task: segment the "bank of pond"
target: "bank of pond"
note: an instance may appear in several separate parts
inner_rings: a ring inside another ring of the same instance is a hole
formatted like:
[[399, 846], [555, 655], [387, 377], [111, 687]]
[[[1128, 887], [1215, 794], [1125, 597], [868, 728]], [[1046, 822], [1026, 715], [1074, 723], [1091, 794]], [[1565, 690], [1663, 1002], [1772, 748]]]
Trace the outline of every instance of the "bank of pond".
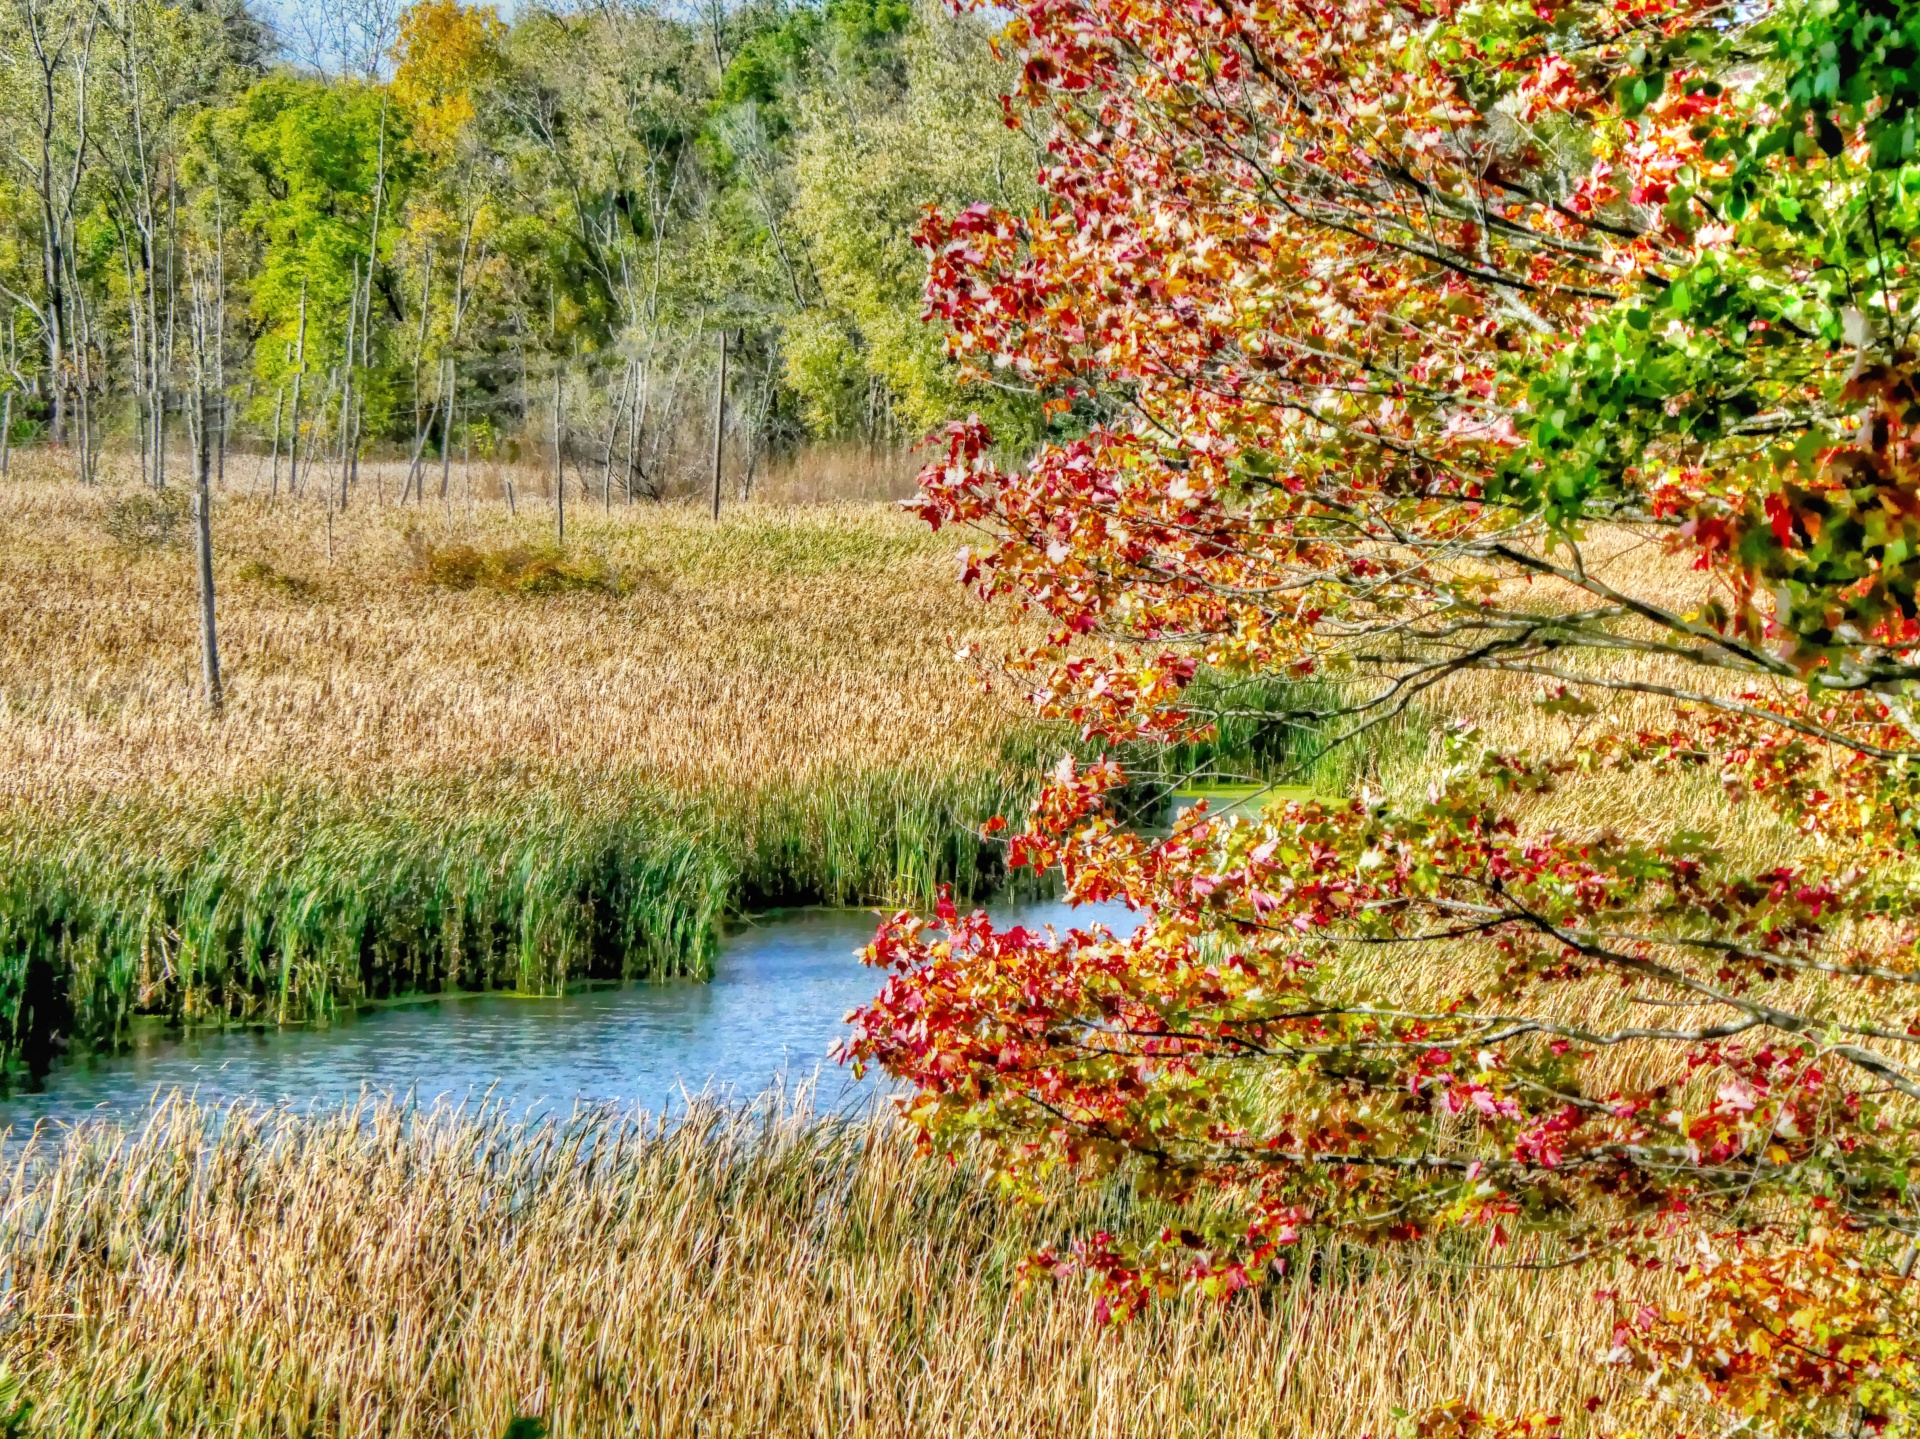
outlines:
[[[825, 1031], [877, 982], [848, 957], [872, 933], [871, 915], [741, 926], [739, 917], [804, 907], [929, 906], [943, 885], [962, 902], [1030, 903], [1048, 898], [1044, 879], [1009, 873], [987, 820], [1024, 813], [1059, 739], [1027, 731], [1009, 738], [998, 758], [960, 767], [912, 766], [777, 778], [746, 792], [687, 794], [638, 776], [505, 770], [460, 778], [397, 778], [377, 792], [311, 780], [265, 783], [240, 796], [158, 791], [12, 802], [0, 808], [0, 1077], [16, 1096], [58, 1071], [138, 1076], [148, 1053], [203, 1054], [177, 1076], [203, 1083], [222, 1066], [288, 1074], [293, 1090], [312, 1088], [294, 1055], [314, 1055], [324, 1071], [399, 1090], [423, 1081], [439, 1093], [490, 1080], [483, 1055], [434, 1075], [392, 1069], [381, 1046], [456, 1031], [529, 1054], [563, 1032], [642, 1049], [704, 1008], [733, 1015], [684, 1056], [668, 1040], [660, 1067], [632, 1073], [632, 1101], [672, 1083], [762, 1086], [772, 1075], [761, 1039], [813, 1061], [825, 1051]], [[1252, 697], [1229, 688], [1213, 740], [1129, 754], [1124, 819], [1151, 828], [1203, 794], [1217, 811], [1345, 792], [1388, 757], [1417, 761], [1426, 733], [1412, 722], [1370, 732], [1368, 746], [1331, 747], [1286, 717], [1328, 703], [1313, 685], [1274, 684]], [[810, 992], [811, 935], [832, 950], [832, 985], [803, 1002], [778, 991]], [[552, 1076], [553, 1096], [600, 1095], [598, 1078], [566, 1071]], [[732, 1051], [720, 1037], [732, 1022], [762, 1032]], [[749, 974], [771, 975], [748, 1004]]]
[[[857, 952], [873, 935], [877, 918], [868, 910], [809, 908], [760, 914], [728, 925], [708, 979], [589, 985], [552, 995], [456, 994], [385, 1002], [317, 1024], [170, 1030], [153, 1021], [135, 1025], [128, 1043], [115, 1051], [82, 1054], [56, 1064], [37, 1089], [18, 1083], [0, 1102], [0, 1127], [18, 1141], [45, 1125], [102, 1119], [137, 1125], [150, 1105], [178, 1092], [207, 1107], [242, 1101], [322, 1111], [366, 1093], [430, 1106], [438, 1102], [493, 1106], [514, 1114], [565, 1113], [584, 1105], [673, 1115], [703, 1097], [739, 1103], [774, 1088], [820, 1112], [849, 1111], [871, 1099], [877, 1079], [858, 1080], [828, 1057], [849, 1011], [873, 994], [882, 977], [860, 963]], [[991, 907], [997, 919], [1033, 927], [1101, 924], [1124, 934], [1138, 921], [1124, 906], [1032, 901]]]
[[789, 905], [928, 900], [942, 883], [971, 900], [1002, 887], [999, 851], [979, 833], [990, 815], [1019, 812], [1032, 788], [1031, 770], [1010, 766], [960, 774], [903, 771], [819, 778], [746, 796], [684, 798], [620, 778], [563, 785], [505, 775], [453, 784], [423, 782], [372, 795], [287, 785], [228, 800], [155, 795], [11, 810], [0, 833], [0, 1056], [10, 1076], [33, 1081], [65, 1053], [117, 1051], [149, 1020], [175, 1030], [329, 1022], [400, 996], [486, 994], [554, 995], [595, 983], [708, 978], [729, 917]]

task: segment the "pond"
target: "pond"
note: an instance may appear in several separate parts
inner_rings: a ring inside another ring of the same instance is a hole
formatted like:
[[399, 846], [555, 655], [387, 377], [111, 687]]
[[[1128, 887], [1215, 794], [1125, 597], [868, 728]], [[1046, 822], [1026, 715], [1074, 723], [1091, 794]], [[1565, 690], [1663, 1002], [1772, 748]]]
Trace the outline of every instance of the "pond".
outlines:
[[[791, 1089], [811, 1081], [815, 1106], [832, 1110], [860, 1104], [872, 1094], [873, 1077], [860, 1084], [827, 1057], [848, 1011], [873, 996], [883, 978], [856, 958], [878, 923], [868, 910], [803, 909], [761, 916], [729, 933], [710, 983], [683, 981], [586, 989], [560, 996], [456, 995], [383, 1005], [325, 1026], [212, 1030], [181, 1035], [141, 1034], [126, 1052], [57, 1065], [40, 1093], [15, 1092], [0, 1099], [0, 1128], [21, 1139], [42, 1121], [68, 1123], [90, 1117], [136, 1119], [152, 1101], [178, 1089], [206, 1103], [245, 1099], [303, 1107], [330, 1104], [370, 1091], [431, 1101], [492, 1099], [519, 1111], [564, 1111], [578, 1104], [610, 1104], [668, 1113], [700, 1093], [745, 1101], [779, 1083]], [[1056, 901], [993, 907], [996, 920], [1033, 927], [1099, 924], [1129, 934], [1137, 922], [1122, 905], [1071, 907]]]

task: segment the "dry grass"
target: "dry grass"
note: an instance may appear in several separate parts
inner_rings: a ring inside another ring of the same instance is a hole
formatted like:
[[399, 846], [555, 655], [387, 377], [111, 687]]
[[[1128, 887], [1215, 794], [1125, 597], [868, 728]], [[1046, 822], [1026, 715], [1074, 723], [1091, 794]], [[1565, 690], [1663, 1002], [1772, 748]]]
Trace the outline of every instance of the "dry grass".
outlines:
[[774, 503], [815, 504], [849, 500], [905, 500], [917, 494], [917, 475], [927, 454], [849, 445], [815, 446], [801, 451], [775, 465], [754, 485], [754, 496]]
[[[712, 1115], [661, 1137], [599, 1115], [572, 1132], [529, 1132], [473, 1115], [209, 1116], [174, 1108], [139, 1136], [76, 1132], [18, 1170], [0, 1196], [0, 1352], [47, 1432], [500, 1434], [515, 1414], [540, 1414], [561, 1434], [1387, 1435], [1394, 1415], [1463, 1394], [1491, 1412], [1549, 1409], [1583, 1432], [1608, 1310], [1591, 1298], [1597, 1273], [1461, 1267], [1433, 1251], [1326, 1256], [1262, 1296], [1225, 1307], [1173, 1303], [1116, 1335], [1096, 1330], [1078, 1293], [1015, 1294], [1009, 1267], [1036, 1244], [1097, 1225], [1135, 1232], [1160, 1221], [1112, 1192], [1076, 1191], [1037, 1213], [1002, 1208], [974, 1180], [915, 1159], [897, 1132]], [[576, 784], [617, 769], [687, 792], [726, 792], [873, 761], [987, 763], [1012, 720], [945, 665], [950, 635], [999, 649], [1011, 637], [951, 584], [942, 542], [874, 507], [734, 508], [718, 529], [693, 510], [572, 511], [568, 549], [604, 562], [618, 589], [528, 596], [420, 583], [406, 537], [489, 555], [547, 542], [550, 510], [478, 500], [420, 512], [359, 505], [328, 536], [317, 506], [231, 498], [219, 514], [223, 614], [233, 687], [227, 716], [210, 722], [196, 703], [190, 573], [181, 552], [128, 553], [101, 529], [101, 496], [34, 482], [0, 488], [0, 794], [39, 806], [107, 792], [245, 788], [287, 774], [370, 785], [535, 771]], [[1784, 841], [1729, 806], [1710, 777], [1673, 783], [1599, 774], [1536, 806], [1528, 822], [1646, 834], [1705, 829], [1758, 856]], [[1440, 700], [1501, 743], [1543, 750], [1580, 742], [1579, 724], [1525, 707], [1526, 682], [1470, 676]], [[1447, 988], [1454, 957], [1436, 948], [1377, 978], [1405, 993]], [[1683, 594], [1694, 581], [1642, 552], [1610, 561]], [[1620, 1080], [1642, 1077], [1652, 1054], [1620, 1050]], [[1650, 699], [1626, 703], [1626, 723], [1666, 713]], [[1619, 996], [1598, 991], [1570, 1000], [1603, 1013]]]
[[380, 1105], [314, 1119], [243, 1110], [224, 1119], [175, 1105], [136, 1135], [82, 1130], [22, 1164], [0, 1191], [0, 1248], [8, 1255], [0, 1352], [45, 1433], [499, 1435], [517, 1414], [543, 1417], [556, 1435], [1348, 1435], [1394, 1433], [1393, 1413], [1464, 1395], [1494, 1410], [1556, 1409], [1580, 1433], [1606, 1311], [1589, 1298], [1594, 1276], [1446, 1264], [1436, 1252], [1303, 1254], [1290, 1280], [1229, 1305], [1170, 1303], [1118, 1332], [1101, 1331], [1077, 1289], [1015, 1292], [1012, 1266], [1035, 1245], [1093, 1224], [1136, 1233], [1163, 1218], [1113, 1191], [1074, 1191], [1043, 1210], [1013, 1210], [990, 1198], [971, 1171], [920, 1160], [893, 1126], [818, 1124], [775, 1113], [704, 1112], [667, 1134], [606, 1114], [542, 1130], [445, 1110], [414, 1117]]
[[43, 804], [76, 793], [147, 787], [228, 790], [298, 774], [387, 785], [406, 775], [475, 775], [508, 767], [591, 777], [622, 770], [692, 790], [903, 761], [970, 763], [994, 752], [1012, 719], [951, 666], [949, 636], [999, 643], [1002, 617], [971, 603], [952, 581], [951, 545], [882, 505], [731, 506], [718, 527], [695, 509], [649, 506], [570, 514], [567, 550], [618, 575], [620, 594], [546, 594], [536, 603], [481, 587], [461, 591], [418, 581], [408, 530], [430, 546], [535, 552], [552, 542], [551, 511], [525, 504], [516, 520], [497, 502], [407, 508], [360, 503], [331, 520], [317, 501], [228, 497], [217, 509], [214, 539], [228, 710], [211, 721], [200, 702], [191, 559], [183, 547], [131, 551], [104, 530], [109, 493], [23, 479], [24, 456], [0, 501], [0, 798]]

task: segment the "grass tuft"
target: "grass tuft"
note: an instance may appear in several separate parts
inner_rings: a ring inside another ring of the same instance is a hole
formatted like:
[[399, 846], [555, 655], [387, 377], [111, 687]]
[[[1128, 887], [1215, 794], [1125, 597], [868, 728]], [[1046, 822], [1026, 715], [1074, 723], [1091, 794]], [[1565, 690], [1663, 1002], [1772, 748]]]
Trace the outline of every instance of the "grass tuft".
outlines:
[[241, 582], [298, 599], [314, 599], [322, 595], [324, 589], [316, 583], [301, 576], [279, 572], [270, 561], [254, 559], [242, 563], [236, 570], [236, 578]]
[[467, 543], [454, 542], [435, 545], [411, 530], [407, 537], [416, 577], [424, 583], [447, 590], [462, 591], [484, 588], [519, 596], [540, 596], [575, 591], [594, 591], [619, 594], [620, 578], [596, 555], [569, 555], [555, 546], [518, 544], [485, 551]]
[[101, 527], [122, 549], [137, 555], [148, 551], [176, 547], [182, 543], [189, 502], [185, 491], [177, 489], [164, 489], [156, 491], [138, 491], [112, 499], [106, 504]]

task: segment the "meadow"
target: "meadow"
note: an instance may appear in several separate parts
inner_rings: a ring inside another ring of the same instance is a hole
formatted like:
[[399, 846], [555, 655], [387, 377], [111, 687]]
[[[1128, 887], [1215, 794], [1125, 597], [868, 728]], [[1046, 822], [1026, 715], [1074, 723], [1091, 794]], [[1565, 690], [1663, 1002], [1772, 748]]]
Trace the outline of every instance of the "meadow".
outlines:
[[952, 546], [881, 503], [730, 504], [720, 523], [681, 505], [576, 509], [561, 551], [547, 504], [498, 497], [413, 507], [367, 501], [344, 510], [237, 487], [218, 502], [215, 547], [226, 705], [210, 715], [200, 690], [191, 557], [179, 519], [142, 492], [38, 479], [19, 455], [0, 502], [0, 1001], [14, 1054], [41, 1063], [55, 1033], [110, 1045], [136, 1011], [186, 1022], [307, 1019], [372, 997], [441, 987], [547, 989], [577, 978], [702, 974], [726, 913], [780, 903], [925, 897], [942, 880], [973, 894], [994, 881], [996, 859], [974, 832], [990, 815], [1020, 804], [1040, 763], [1039, 738], [1011, 706], [951, 660], [959, 644], [1005, 649], [1013, 619], [971, 603], [953, 582]]
[[[218, 573], [231, 688], [219, 718], [200, 703], [187, 555], [129, 534], [126, 495], [31, 479], [0, 488], [0, 714], [8, 861], [0, 936], [16, 987], [35, 963], [69, 980], [71, 1033], [104, 1045], [136, 1009], [189, 1021], [301, 1019], [384, 993], [440, 986], [539, 988], [594, 974], [698, 973], [729, 910], [785, 899], [919, 899], [942, 877], [984, 893], [1000, 876], [970, 827], [1017, 802], [1058, 743], [952, 658], [958, 647], [1008, 648], [1019, 623], [955, 587], [948, 544], [876, 503], [730, 504], [721, 523], [673, 505], [576, 512], [562, 554], [539, 503], [478, 496], [451, 506], [319, 508], [234, 493], [219, 508]], [[28, 1433], [753, 1434], [1386, 1434], [1457, 1395], [1488, 1411], [1560, 1413], [1565, 1433], [1599, 1432], [1584, 1401], [1632, 1386], [1599, 1364], [1612, 1312], [1593, 1291], [1616, 1277], [1477, 1244], [1302, 1252], [1279, 1283], [1227, 1305], [1180, 1300], [1111, 1331], [1076, 1287], [1020, 1283], [1022, 1257], [1091, 1228], [1150, 1234], [1172, 1217], [1119, 1185], [1054, 1184], [1036, 1205], [1011, 1203], [971, 1168], [921, 1157], [887, 1116], [825, 1120], [777, 1096], [663, 1128], [641, 1115], [594, 1111], [555, 1121], [369, 1101], [341, 1112], [165, 1107], [142, 1126], [81, 1126], [15, 1149], [0, 1188], [0, 1423]], [[1431, 698], [1432, 711], [1312, 778], [1317, 787], [1424, 784], [1441, 718], [1470, 720], [1498, 744], [1564, 743], [1584, 719], [1534, 709], [1519, 681], [1475, 676]], [[1716, 829], [1760, 853], [1778, 837], [1734, 818], [1711, 775], [1644, 790], [1601, 771], [1534, 803], [1533, 820], [1563, 828]], [[1660, 583], [1666, 561], [1624, 546], [1598, 562]], [[1437, 984], [1448, 956], [1408, 957]]]

